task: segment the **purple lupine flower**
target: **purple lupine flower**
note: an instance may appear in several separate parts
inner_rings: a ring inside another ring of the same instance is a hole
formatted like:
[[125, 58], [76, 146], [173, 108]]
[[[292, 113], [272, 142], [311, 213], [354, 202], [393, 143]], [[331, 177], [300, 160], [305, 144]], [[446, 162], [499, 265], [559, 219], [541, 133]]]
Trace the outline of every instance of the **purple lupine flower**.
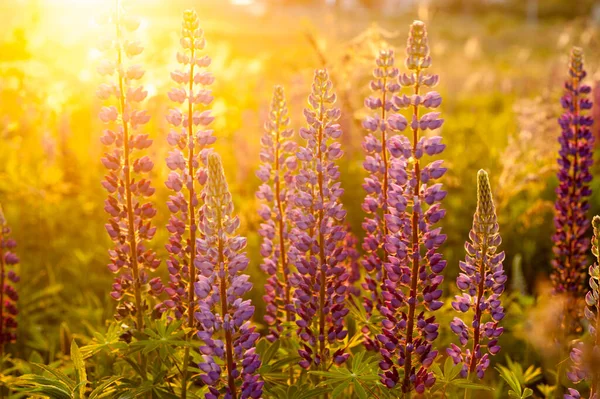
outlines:
[[361, 289], [353, 284], [361, 280], [360, 265], [359, 261], [360, 259], [360, 254], [357, 248], [358, 242], [358, 238], [353, 234], [349, 225], [346, 225], [346, 234], [343, 242], [344, 250], [346, 257], [346, 268], [349, 274], [347, 291], [348, 295], [359, 297], [361, 296]]
[[570, 356], [572, 363], [571, 368], [567, 375], [572, 382], [578, 383], [585, 379], [590, 382], [590, 398], [597, 398], [600, 393], [600, 309], [600, 216], [594, 216], [592, 223], [593, 231], [594, 235], [591, 241], [591, 251], [595, 258], [595, 263], [589, 267], [589, 283], [590, 289], [585, 296], [586, 306], [584, 309], [584, 313], [589, 322], [588, 327], [591, 342], [579, 342], [572, 348]]
[[267, 339], [272, 342], [278, 338], [283, 330], [282, 321], [292, 322], [296, 320], [292, 299], [292, 288], [290, 282], [290, 248], [289, 236], [290, 224], [289, 215], [294, 179], [292, 172], [298, 166], [295, 155], [296, 145], [292, 140], [293, 130], [289, 128], [290, 122], [283, 87], [277, 86], [274, 91], [268, 120], [265, 124], [265, 132], [261, 141], [262, 147], [260, 155], [262, 163], [257, 173], [262, 183], [256, 195], [263, 203], [259, 210], [259, 214], [263, 220], [259, 232], [262, 238], [261, 253], [263, 260], [261, 267], [269, 276], [265, 288], [266, 313], [264, 319], [270, 327]]
[[[388, 142], [388, 148], [392, 157], [397, 158], [398, 166], [390, 176], [390, 191], [388, 195], [388, 213], [385, 217], [389, 231], [383, 244], [388, 256], [383, 265], [386, 274], [380, 310], [383, 317], [381, 334], [377, 334], [382, 358], [380, 363], [382, 382], [391, 388], [400, 384], [404, 393], [414, 391], [421, 394], [435, 383], [435, 376], [429, 369], [438, 354], [431, 344], [438, 336], [438, 325], [432, 312], [440, 308], [442, 291], [439, 287], [443, 280], [442, 272], [446, 264], [438, 250], [447, 238], [435, 224], [446, 214], [439, 203], [446, 195], [439, 183], [433, 183], [446, 172], [441, 160], [436, 160], [423, 167], [421, 163], [424, 155], [433, 156], [442, 152], [444, 147], [439, 136], [420, 137], [421, 131], [438, 129], [443, 122], [438, 113], [431, 112], [420, 116], [421, 109], [436, 109], [441, 103], [441, 96], [432, 90], [423, 94], [422, 89], [434, 86], [438, 80], [438, 76], [423, 73], [431, 64], [425, 24], [416, 20], [411, 26], [408, 40], [406, 66], [412, 73], [399, 75], [400, 86], [412, 88], [413, 94], [393, 97], [394, 104], [399, 108], [409, 108], [412, 112], [412, 119], [409, 125], [412, 131], [412, 140], [401, 134], [391, 137]], [[395, 116], [394, 121], [399, 131], [407, 123], [399, 116]], [[404, 376], [401, 382], [399, 368], [404, 368]]]
[[[470, 241], [466, 242], [465, 247], [467, 254], [464, 262], [460, 262], [460, 273], [456, 280], [458, 288], [464, 293], [457, 296], [452, 305], [456, 311], [463, 313], [471, 311], [474, 319], [469, 327], [461, 318], [455, 317], [450, 324], [452, 330], [459, 338], [460, 346], [453, 344], [446, 350], [456, 364], [463, 364], [462, 374], [464, 378], [475, 376], [481, 380], [490, 363], [489, 356], [497, 354], [500, 349], [498, 339], [504, 330], [499, 325], [505, 314], [499, 298], [504, 291], [507, 278], [503, 269], [504, 252], [496, 253], [501, 240], [492, 193], [487, 173], [481, 169], [477, 176], [477, 207], [473, 220], [473, 225], [469, 235]], [[483, 353], [485, 347], [488, 353]]]
[[594, 122], [592, 128], [592, 135], [594, 138], [594, 145], [597, 146], [600, 142], [600, 81], [596, 80], [593, 87], [591, 96], [593, 103], [591, 114], [592, 118]]
[[[388, 146], [389, 134], [393, 132], [402, 131], [406, 128], [407, 124], [406, 118], [400, 114], [394, 113], [399, 110], [393, 100], [394, 96], [400, 89], [398, 81], [399, 70], [394, 65], [394, 50], [382, 50], [376, 60], [376, 66], [370, 86], [375, 95], [367, 98], [364, 104], [374, 113], [363, 121], [363, 126], [368, 132], [363, 142], [366, 158], [363, 164], [364, 168], [368, 173], [363, 186], [367, 194], [361, 206], [367, 215], [362, 226], [366, 233], [362, 246], [365, 253], [362, 264], [366, 271], [363, 288], [371, 294], [364, 297], [364, 304], [367, 315], [371, 315], [373, 308], [380, 306], [382, 286], [386, 278], [386, 272], [382, 266], [386, 259], [384, 245], [384, 238], [389, 232], [385, 215], [388, 214], [388, 198], [392, 189], [390, 185], [391, 175], [395, 176], [398, 172], [403, 173], [404, 163], [399, 159], [391, 156]], [[378, 341], [371, 338], [369, 328], [365, 326], [363, 332], [366, 349], [373, 350], [378, 348]]]
[[[233, 203], [224, 174], [220, 157], [212, 152], [208, 157], [208, 178], [204, 190], [203, 218], [199, 226], [203, 234], [202, 238], [196, 239], [200, 256], [198, 264], [200, 274], [195, 285], [195, 292], [198, 298], [198, 307], [195, 316], [198, 327], [197, 335], [204, 344], [199, 348], [203, 359], [198, 366], [201, 370], [200, 379], [209, 386], [209, 392], [205, 394], [205, 399], [217, 399], [224, 393], [224, 398], [261, 398], [263, 383], [256, 372], [262, 363], [255, 351], [255, 345], [259, 335], [250, 321], [254, 313], [254, 307], [250, 300], [242, 299], [252, 288], [248, 275], [242, 273], [248, 265], [248, 259], [244, 250], [246, 246], [246, 238], [238, 236], [236, 232], [239, 226], [239, 218], [233, 216]], [[224, 372], [220, 364], [224, 364]]]
[[558, 120], [563, 132], [558, 140], [561, 146], [558, 159], [559, 169], [558, 176], [559, 184], [556, 190], [557, 196], [555, 204], [556, 214], [554, 220], [556, 231], [553, 237], [555, 258], [552, 262], [554, 270], [551, 277], [554, 289], [557, 294], [567, 295], [566, 309], [564, 323], [565, 333], [573, 333], [580, 330], [580, 308], [579, 301], [585, 294], [585, 273], [587, 262], [588, 241], [585, 236], [589, 223], [586, 214], [589, 208], [590, 184], [592, 176], [589, 170], [593, 162], [593, 137], [590, 129], [593, 122], [592, 117], [583, 114], [593, 106], [587, 96], [591, 90], [589, 86], [581, 84], [587, 73], [583, 70], [583, 54], [581, 49], [573, 47], [569, 68], [570, 78], [565, 84], [565, 93], [560, 102], [566, 111]]
[[110, 252], [111, 263], [107, 266], [116, 276], [111, 295], [118, 302], [116, 318], [135, 317], [136, 327], [142, 330], [144, 323], [144, 313], [148, 307], [145, 294], [158, 295], [164, 290], [159, 278], [150, 278], [149, 271], [155, 270], [160, 263], [154, 252], [146, 247], [146, 242], [154, 237], [156, 230], [151, 224], [151, 219], [157, 213], [149, 199], [155, 192], [146, 176], [151, 171], [153, 164], [149, 157], [139, 153], [152, 145], [152, 140], [140, 129], [151, 119], [146, 111], [140, 109], [139, 105], [148, 94], [138, 82], [145, 72], [140, 65], [128, 63], [141, 53], [142, 48], [138, 41], [126, 39], [126, 32], [133, 32], [139, 27], [139, 19], [125, 14], [118, 2], [113, 19], [116, 27], [116, 38], [105, 49], [114, 52], [114, 61], [104, 60], [98, 69], [101, 74], [113, 80], [100, 86], [98, 96], [104, 100], [113, 100], [115, 104], [102, 107], [99, 115], [101, 120], [108, 125], [101, 138], [102, 143], [109, 148], [101, 162], [109, 170], [102, 184], [109, 194], [104, 209], [110, 216], [106, 229], [115, 246]]
[[[13, 285], [18, 282], [20, 278], [13, 269], [19, 262], [18, 256], [13, 252], [16, 246], [16, 241], [10, 237], [11, 232], [4, 215], [1, 205], [0, 206], [0, 306], [0, 355], [3, 354], [4, 344], [16, 341], [16, 332], [17, 324], [16, 317], [18, 313], [17, 305], [18, 295], [16, 290]], [[10, 271], [7, 267], [11, 267]]]
[[327, 368], [332, 363], [339, 365], [346, 361], [349, 355], [339, 343], [348, 335], [343, 321], [348, 312], [346, 305], [347, 283], [350, 275], [345, 264], [346, 255], [343, 244], [346, 233], [344, 222], [346, 214], [340, 201], [343, 191], [339, 181], [340, 173], [335, 161], [343, 155], [338, 140], [342, 133], [338, 121], [341, 111], [333, 106], [337, 97], [332, 90], [332, 85], [326, 70], [316, 70], [309, 101], [309, 107], [303, 111], [309, 126], [300, 130], [300, 136], [306, 141], [306, 145], [298, 150], [297, 158], [300, 162], [300, 168], [296, 177], [295, 206], [293, 213], [295, 227], [292, 232], [295, 251], [295, 262], [298, 272], [291, 279], [295, 288], [294, 298], [297, 315], [298, 334], [303, 344], [299, 352], [302, 359], [299, 363], [304, 369]]
[[200, 208], [200, 191], [206, 180], [206, 171], [204, 165], [209, 148], [216, 140], [212, 131], [208, 127], [213, 120], [209, 107], [213, 99], [209, 87], [215, 78], [205, 70], [212, 60], [203, 53], [205, 41], [198, 17], [194, 10], [184, 11], [180, 43], [182, 48], [177, 54], [177, 59], [182, 68], [171, 73], [171, 78], [177, 85], [168, 95], [180, 104], [179, 97], [183, 98], [186, 106], [171, 108], [166, 118], [172, 127], [166, 140], [173, 148], [167, 159], [167, 165], [171, 170], [165, 185], [175, 193], [168, 198], [167, 206], [172, 213], [167, 226], [170, 236], [166, 249], [169, 254], [167, 265], [170, 276], [169, 286], [165, 290], [170, 298], [162, 304], [163, 310], [172, 308], [176, 318], [185, 318], [188, 326], [194, 326], [194, 283], [196, 279], [196, 267], [197, 259], [196, 238], [198, 234], [196, 215]]

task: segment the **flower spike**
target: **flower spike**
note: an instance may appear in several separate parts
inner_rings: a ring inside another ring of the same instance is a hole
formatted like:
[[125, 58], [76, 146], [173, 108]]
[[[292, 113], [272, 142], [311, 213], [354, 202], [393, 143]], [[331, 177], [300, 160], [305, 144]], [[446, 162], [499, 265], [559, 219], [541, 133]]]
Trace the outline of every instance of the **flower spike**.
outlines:
[[[218, 399], [223, 392], [226, 398], [261, 398], [263, 383], [256, 372], [262, 363], [255, 351], [255, 345], [259, 335], [250, 321], [254, 313], [254, 307], [250, 300], [242, 299], [252, 288], [248, 275], [243, 273], [248, 264], [248, 259], [244, 251], [247, 239], [236, 234], [239, 224], [239, 219], [233, 216], [233, 203], [225, 177], [220, 157], [212, 152], [208, 157], [207, 183], [204, 188], [205, 199], [200, 227], [204, 237], [197, 240], [197, 245], [201, 255], [199, 265], [200, 275], [195, 285], [195, 292], [198, 299], [198, 307], [195, 316], [198, 323], [198, 336], [203, 343], [200, 349], [202, 360], [198, 366], [201, 370], [200, 379], [209, 386], [209, 392], [205, 394], [205, 399]], [[221, 367], [221, 363], [225, 364], [225, 373]]]
[[276, 86], [274, 92], [268, 121], [265, 125], [265, 132], [261, 141], [262, 147], [260, 156], [263, 163], [257, 173], [262, 182], [256, 195], [263, 203], [258, 212], [263, 220], [258, 233], [262, 236], [261, 254], [264, 258], [261, 267], [269, 276], [265, 288], [266, 293], [263, 298], [266, 303], [265, 320], [270, 327], [267, 339], [274, 342], [283, 331], [282, 322], [295, 322], [295, 314], [292, 299], [292, 289], [290, 281], [290, 251], [292, 247], [289, 237], [291, 222], [289, 216], [293, 198], [294, 177], [292, 173], [297, 167], [297, 161], [295, 156], [296, 144], [292, 141], [293, 131], [289, 127], [290, 122], [283, 87]]
[[294, 299], [297, 315], [298, 334], [302, 342], [300, 366], [306, 369], [324, 369], [334, 364], [340, 365], [348, 359], [349, 355], [340, 343], [348, 334], [343, 321], [349, 311], [346, 306], [347, 285], [350, 277], [345, 260], [344, 240], [346, 236], [346, 228], [344, 222], [346, 215], [340, 200], [343, 191], [339, 181], [340, 173], [336, 162], [343, 154], [338, 140], [342, 134], [340, 126], [337, 122], [341, 114], [340, 109], [333, 106], [336, 100], [331, 81], [326, 70], [316, 70], [311, 93], [308, 100], [309, 105], [304, 112], [309, 127], [301, 129], [299, 134], [307, 142], [297, 153], [300, 169], [296, 177], [295, 207], [293, 218], [296, 227], [292, 231], [297, 272], [291, 280], [295, 288]]
[[15, 342], [17, 337], [15, 332], [17, 327], [16, 317], [18, 313], [17, 305], [18, 295], [16, 290], [13, 285], [19, 282], [20, 278], [13, 269], [19, 262], [18, 256], [13, 252], [16, 247], [16, 241], [10, 237], [11, 232], [0, 204], [0, 306], [0, 354], [3, 354], [5, 344]]
[[[458, 287], [464, 294], [457, 295], [451, 306], [460, 313], [473, 312], [473, 320], [469, 328], [461, 318], [455, 317], [450, 325], [453, 332], [458, 335], [461, 347], [467, 347], [472, 340], [472, 347], [464, 352], [460, 347], [454, 344], [446, 350], [456, 364], [463, 364], [462, 374], [464, 378], [473, 376], [482, 379], [490, 363], [489, 354], [496, 355], [499, 351], [498, 339], [504, 330], [499, 325], [505, 314], [499, 298], [504, 291], [507, 279], [503, 268], [504, 252], [496, 253], [501, 240], [492, 193], [487, 173], [481, 169], [477, 176], [477, 207], [473, 220], [473, 226], [469, 234], [470, 241], [465, 244], [467, 255], [464, 262], [460, 262], [460, 273], [456, 281]], [[488, 353], [484, 353], [483, 348], [487, 348]]]
[[559, 168], [558, 176], [559, 184], [556, 190], [557, 196], [555, 204], [556, 214], [554, 220], [556, 231], [553, 237], [554, 245], [553, 250], [555, 258], [552, 262], [554, 270], [551, 277], [555, 293], [567, 295], [563, 331], [568, 334], [579, 332], [581, 327], [578, 321], [581, 315], [579, 298], [585, 296], [585, 273], [587, 266], [587, 254], [589, 243], [585, 236], [589, 223], [586, 213], [589, 208], [590, 184], [592, 178], [590, 168], [593, 162], [593, 138], [590, 128], [593, 123], [591, 116], [584, 115], [584, 111], [591, 109], [592, 104], [586, 95], [592, 91], [590, 87], [581, 83], [586, 75], [583, 65], [583, 54], [580, 48], [573, 48], [569, 68], [570, 79], [565, 83], [565, 95], [560, 99], [565, 112], [559, 120], [562, 131], [559, 141], [561, 147], [558, 160]]
[[156, 212], [149, 199], [155, 191], [147, 177], [154, 165], [149, 156], [138, 154], [151, 146], [152, 142], [148, 135], [139, 131], [151, 119], [147, 112], [140, 109], [139, 105], [149, 94], [138, 82], [145, 74], [141, 65], [128, 63], [144, 50], [140, 43], [126, 38], [126, 32], [134, 32], [140, 24], [138, 19], [125, 13], [118, 1], [114, 16], [116, 34], [107, 51], [114, 51], [114, 60], [104, 60], [97, 70], [103, 75], [110, 77], [113, 81], [101, 85], [97, 93], [102, 100], [113, 100], [117, 105], [103, 106], [98, 117], [109, 126], [101, 138], [102, 143], [109, 148], [102, 161], [108, 172], [102, 184], [109, 194], [105, 204], [105, 211], [111, 216], [106, 228], [115, 245], [109, 252], [111, 261], [107, 268], [117, 275], [111, 295], [118, 302], [116, 319], [132, 317], [138, 330], [144, 328], [144, 313], [149, 309], [147, 296], [160, 294], [164, 288], [159, 278], [150, 278], [150, 273], [159, 266], [160, 261], [152, 250], [146, 248], [146, 243], [154, 237], [156, 230], [150, 223]]
[[[196, 280], [196, 267], [198, 256], [196, 245], [196, 239], [199, 233], [197, 215], [201, 207], [200, 193], [206, 181], [205, 161], [211, 146], [216, 140], [209, 126], [213, 120], [209, 107], [213, 99], [209, 87], [214, 81], [213, 76], [205, 69], [210, 63], [210, 58], [202, 53], [206, 42], [195, 10], [185, 10], [183, 17], [181, 39], [181, 51], [176, 55], [181, 68], [171, 73], [171, 78], [178, 85], [169, 92], [169, 97], [175, 102], [175, 107], [170, 109], [166, 119], [172, 127], [166, 140], [173, 148], [167, 159], [167, 165], [171, 171], [165, 185], [174, 192], [169, 198], [167, 205], [172, 214], [167, 226], [170, 235], [169, 242], [166, 246], [169, 256], [167, 266], [170, 276], [170, 284], [165, 290], [169, 297], [163, 304], [163, 310], [172, 309], [176, 318], [184, 318], [185, 323], [192, 328], [194, 321], [194, 284]], [[183, 98], [183, 108], [178, 105]]]
[[411, 25], [407, 46], [406, 66], [410, 72], [398, 75], [400, 85], [412, 91], [411, 95], [393, 95], [393, 105], [399, 109], [407, 109], [412, 113], [410, 121], [398, 114], [389, 117], [389, 125], [400, 131], [409, 126], [412, 134], [398, 134], [389, 139], [387, 147], [396, 164], [390, 179], [387, 207], [389, 213], [384, 215], [388, 231], [383, 247], [387, 255], [383, 265], [385, 276], [381, 298], [382, 332], [377, 335], [382, 359], [380, 363], [382, 383], [391, 388], [399, 385], [404, 393], [415, 391], [421, 395], [435, 383], [435, 375], [429, 370], [438, 354], [431, 343], [438, 337], [438, 327], [433, 312], [440, 308], [442, 291], [440, 287], [446, 262], [438, 251], [447, 238], [436, 225], [446, 214], [439, 203], [447, 196], [440, 183], [433, 183], [446, 172], [441, 160], [435, 160], [423, 166], [424, 156], [434, 156], [441, 153], [445, 148], [439, 136], [422, 137], [426, 130], [436, 130], [444, 123], [437, 112], [429, 112], [421, 115], [422, 110], [439, 108], [442, 98], [436, 91], [426, 91], [437, 84], [438, 76], [424, 73], [431, 66], [426, 28], [422, 21], [416, 21]]

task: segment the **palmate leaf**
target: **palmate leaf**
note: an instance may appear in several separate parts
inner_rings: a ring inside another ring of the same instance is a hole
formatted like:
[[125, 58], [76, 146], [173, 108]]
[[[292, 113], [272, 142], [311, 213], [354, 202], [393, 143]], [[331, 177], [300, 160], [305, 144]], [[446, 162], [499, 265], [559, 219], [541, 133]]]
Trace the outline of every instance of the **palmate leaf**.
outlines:
[[283, 390], [283, 396], [273, 396], [278, 398], [297, 399], [304, 399], [317, 398], [322, 396], [331, 392], [331, 389], [326, 387], [313, 387], [307, 384], [300, 385], [293, 385], [288, 387], [287, 391]]
[[113, 376], [107, 380], [96, 387], [90, 394], [89, 399], [98, 399], [108, 397], [114, 397], [116, 390], [116, 386], [118, 381], [123, 378], [118, 376]]
[[508, 393], [510, 398], [515, 398], [524, 399], [529, 397], [533, 395], [533, 391], [529, 388], [523, 386], [519, 380], [519, 377], [511, 370], [501, 365], [496, 368], [500, 374], [501, 378], [508, 384], [510, 388]]
[[453, 359], [447, 356], [442, 369], [437, 363], [432, 365], [431, 369], [436, 376], [436, 382], [431, 392], [436, 392], [442, 389], [445, 393], [453, 388], [477, 390], [492, 390], [492, 388], [487, 386], [461, 377], [462, 364], [454, 364]]
[[102, 351], [106, 351], [111, 352], [115, 350], [123, 350], [128, 347], [127, 343], [121, 340], [121, 336], [123, 332], [119, 326], [113, 323], [108, 328], [106, 335], [99, 332], [93, 332], [93, 338], [90, 344], [79, 349], [84, 358], [88, 358]]
[[181, 328], [183, 320], [168, 321], [164, 315], [163, 318], [153, 321], [149, 321], [148, 326], [144, 332], [148, 339], [141, 339], [131, 343], [130, 346], [133, 354], [140, 351], [146, 355], [157, 350], [162, 360], [166, 359], [170, 356], [174, 356], [177, 348], [198, 346], [200, 344], [185, 339], [186, 331]]
[[379, 374], [378, 359], [375, 355], [369, 358], [365, 358], [366, 352], [362, 351], [353, 355], [352, 361], [347, 364], [347, 367], [342, 367], [336, 368], [330, 371], [311, 371], [309, 374], [321, 377], [321, 381], [318, 386], [329, 387], [333, 387], [332, 394], [333, 398], [338, 397], [351, 386], [354, 396], [363, 399], [367, 399], [371, 397], [371, 392], [382, 386]]
[[9, 387], [17, 392], [31, 394], [33, 393], [47, 396], [54, 399], [72, 399], [72, 390], [60, 380], [39, 375], [29, 374], [20, 377]]

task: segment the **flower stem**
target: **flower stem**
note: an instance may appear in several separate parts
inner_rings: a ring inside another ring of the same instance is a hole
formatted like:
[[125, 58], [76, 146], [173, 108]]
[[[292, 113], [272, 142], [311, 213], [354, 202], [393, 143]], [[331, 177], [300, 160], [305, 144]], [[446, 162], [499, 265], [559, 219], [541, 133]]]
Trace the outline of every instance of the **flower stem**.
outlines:
[[[288, 324], [294, 321], [292, 312], [288, 307], [291, 302], [291, 293], [289, 279], [289, 273], [286, 249], [284, 237], [285, 231], [285, 222], [283, 205], [281, 199], [281, 181], [282, 177], [280, 173], [281, 169], [280, 160], [280, 130], [281, 110], [277, 109], [276, 122], [277, 120], [275, 147], [275, 195], [276, 203], [279, 215], [278, 226], [279, 233], [280, 267], [279, 271], [283, 279], [285, 298], [284, 303], [286, 307], [285, 313]], [[293, 366], [289, 366], [289, 383], [294, 384], [294, 373]]]
[[[188, 211], [190, 235], [189, 247], [190, 254], [188, 268], [188, 302], [187, 306], [188, 318], [188, 327], [191, 328], [194, 324], [194, 311], [195, 307], [194, 284], [196, 275], [194, 262], [196, 257], [196, 228], [195, 209], [194, 205], [195, 199], [195, 192], [194, 187], [195, 181], [194, 158], [194, 147], [195, 141], [193, 135], [193, 103], [194, 65], [195, 67], [194, 54], [195, 46], [191, 45], [191, 57], [189, 77], [188, 114], [188, 173], [191, 184], [189, 186]], [[186, 399], [187, 393], [187, 387], [188, 369], [190, 353], [189, 347], [185, 348], [184, 360], [182, 374], [182, 382], [181, 399]], [[185, 339], [191, 341], [191, 335]]]
[[[2, 361], [1, 359], [4, 355], [4, 305], [4, 296], [5, 274], [5, 261], [3, 248], [0, 244], [0, 369], [2, 365]], [[1, 244], [4, 240], [2, 233], [2, 227], [0, 223], [0, 242]], [[1, 389], [0, 392], [4, 392]]]
[[[420, 263], [419, 215], [415, 211], [413, 202], [412, 217], [412, 259], [411, 284], [409, 304], [409, 310], [407, 322], [407, 329], [405, 355], [405, 362], [404, 379], [402, 388], [405, 393], [407, 399], [410, 399], [410, 380], [412, 364], [412, 351], [408, 351], [408, 347], [412, 345], [413, 341], [414, 321], [417, 297], [418, 274]], [[421, 182], [419, 160], [416, 155], [418, 140], [419, 138], [418, 127], [413, 129], [413, 143], [412, 156], [414, 164], [414, 177], [416, 180], [413, 194], [415, 199], [420, 196], [420, 188]], [[415, 95], [419, 95], [420, 84], [419, 86], [420, 68], [415, 71], [416, 76]], [[419, 116], [419, 109], [418, 105], [413, 105], [413, 117], [418, 120]]]
[[[383, 185], [382, 192], [383, 198], [381, 206], [382, 206], [382, 219], [383, 227], [382, 236], [386, 237], [388, 233], [387, 221], [385, 217], [388, 207], [387, 203], [388, 201], [388, 186], [389, 184], [388, 167], [387, 132], [386, 113], [386, 101], [387, 73], [388, 69], [387, 66], [384, 70], [385, 72], [382, 83], [382, 96], [381, 119], [383, 128], [381, 130], [382, 154], [382, 159], [384, 168], [383, 175]], [[387, 275], [385, 268], [383, 266], [383, 262], [385, 262], [385, 250], [381, 259], [382, 263], [381, 272], [381, 283], [382, 291], [384, 286]], [[384, 240], [381, 241], [381, 247], [384, 243]]]
[[[476, 308], [474, 320], [475, 329], [474, 327], [473, 345], [468, 373], [468, 380], [472, 381], [474, 373], [476, 372], [477, 362], [476, 351], [479, 351], [480, 339], [481, 317], [482, 313], [480, 305], [484, 293], [486, 276], [485, 260], [487, 256], [488, 246], [487, 248], [488, 237], [487, 230], [489, 226], [486, 220], [482, 223], [485, 227], [485, 231], [481, 240], [483, 244], [480, 268], [480, 272], [481, 278], [479, 282], [476, 303]], [[465, 388], [465, 399], [471, 399], [472, 392], [470, 388]]]
[[[123, 169], [125, 174], [125, 184], [128, 226], [128, 239], [130, 247], [130, 259], [133, 278], [133, 283], [135, 302], [135, 308], [137, 329], [140, 333], [144, 328], [144, 321], [142, 309], [141, 284], [139, 272], [138, 257], [137, 240], [135, 232], [135, 217], [133, 209], [133, 202], [131, 188], [130, 154], [129, 141], [129, 123], [122, 119], [123, 133], [124, 159]], [[118, 59], [119, 71], [119, 99], [120, 113], [123, 118], [126, 107], [123, 71], [122, 40], [120, 22], [120, 0], [116, 0], [116, 15], [117, 13], [116, 26]], [[140, 355], [141, 366], [142, 370], [142, 377], [145, 381], [146, 359], [144, 355]]]
[[[223, 225], [222, 216], [220, 207], [217, 207], [216, 212], [217, 216], [218, 240], [218, 265], [224, 269], [218, 272], [221, 273], [220, 284], [221, 310], [223, 321], [224, 321], [229, 312], [227, 300], [227, 277], [228, 271], [225, 262], [224, 252], [223, 231], [222, 233]], [[237, 399], [236, 386], [233, 374], [233, 368], [234, 364], [233, 359], [233, 343], [231, 331], [231, 325], [225, 325], [224, 323], [226, 354], [226, 364], [228, 379], [228, 385], [231, 396], [232, 399]], [[231, 319], [229, 322], [232, 323]]]

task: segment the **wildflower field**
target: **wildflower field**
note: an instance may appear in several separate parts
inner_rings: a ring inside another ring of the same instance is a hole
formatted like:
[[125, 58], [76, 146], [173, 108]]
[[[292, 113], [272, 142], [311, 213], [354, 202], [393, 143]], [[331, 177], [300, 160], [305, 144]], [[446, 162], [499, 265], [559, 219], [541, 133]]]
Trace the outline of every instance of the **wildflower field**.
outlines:
[[346, 7], [345, 2], [228, 0], [3, 0], [0, 7], [0, 398], [181, 398], [230, 399], [503, 398], [600, 399], [600, 215], [600, 114], [600, 7], [593, 1], [357, 1]]

